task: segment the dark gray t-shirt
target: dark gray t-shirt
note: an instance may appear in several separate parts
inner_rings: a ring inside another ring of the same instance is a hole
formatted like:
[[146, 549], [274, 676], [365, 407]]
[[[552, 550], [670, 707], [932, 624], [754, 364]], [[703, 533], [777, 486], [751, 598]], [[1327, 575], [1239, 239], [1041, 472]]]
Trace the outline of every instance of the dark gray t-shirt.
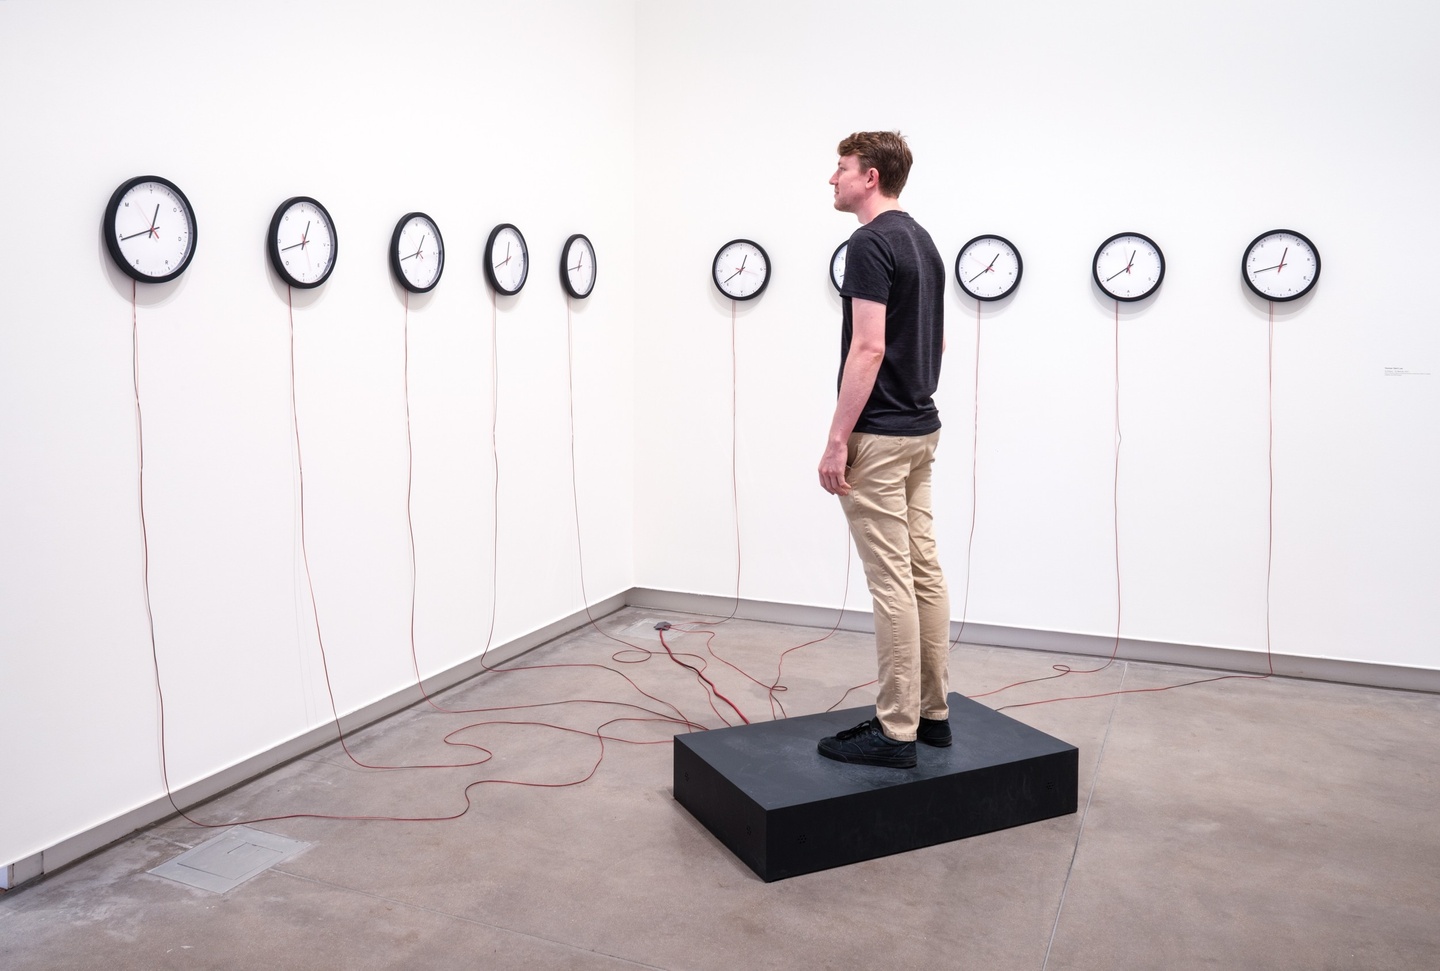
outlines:
[[890, 209], [855, 231], [848, 242], [842, 300], [841, 379], [853, 336], [852, 297], [866, 299], [886, 305], [886, 351], [871, 394], [855, 426], [855, 432], [899, 436], [927, 435], [942, 427], [933, 395], [938, 386], [943, 345], [943, 307], [946, 276], [944, 263], [929, 234], [906, 212]]

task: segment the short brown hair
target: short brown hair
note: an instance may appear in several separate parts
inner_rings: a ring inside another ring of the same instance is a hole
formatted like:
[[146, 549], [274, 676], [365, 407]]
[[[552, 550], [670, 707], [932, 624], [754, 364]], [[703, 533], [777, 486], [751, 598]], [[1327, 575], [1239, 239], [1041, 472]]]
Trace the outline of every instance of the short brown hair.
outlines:
[[841, 156], [856, 155], [864, 171], [874, 167], [878, 171], [880, 192], [884, 195], [893, 198], [899, 196], [906, 183], [914, 158], [904, 138], [898, 131], [882, 132], [855, 132], [840, 142], [836, 153]]

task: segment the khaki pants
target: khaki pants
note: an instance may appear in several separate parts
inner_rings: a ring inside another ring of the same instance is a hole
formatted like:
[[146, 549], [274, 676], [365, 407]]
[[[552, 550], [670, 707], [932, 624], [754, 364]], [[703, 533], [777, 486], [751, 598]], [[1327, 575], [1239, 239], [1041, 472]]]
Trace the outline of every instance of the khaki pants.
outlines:
[[840, 499], [862, 561], [873, 600], [878, 668], [877, 715], [886, 734], [897, 741], [915, 740], [920, 717], [939, 719], [948, 718], [949, 600], [933, 536], [931, 472], [939, 431], [926, 436], [910, 437], [855, 433], [849, 438], [846, 477], [852, 492]]

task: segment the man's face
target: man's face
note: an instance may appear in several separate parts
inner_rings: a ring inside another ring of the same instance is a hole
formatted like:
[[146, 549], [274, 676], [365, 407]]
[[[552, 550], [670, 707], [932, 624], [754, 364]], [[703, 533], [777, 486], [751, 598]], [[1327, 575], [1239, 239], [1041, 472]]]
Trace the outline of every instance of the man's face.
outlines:
[[839, 158], [836, 170], [829, 181], [834, 188], [834, 206], [836, 210], [844, 212], [854, 212], [864, 198], [868, 174], [868, 170], [862, 170], [859, 158], [855, 155], [847, 155]]

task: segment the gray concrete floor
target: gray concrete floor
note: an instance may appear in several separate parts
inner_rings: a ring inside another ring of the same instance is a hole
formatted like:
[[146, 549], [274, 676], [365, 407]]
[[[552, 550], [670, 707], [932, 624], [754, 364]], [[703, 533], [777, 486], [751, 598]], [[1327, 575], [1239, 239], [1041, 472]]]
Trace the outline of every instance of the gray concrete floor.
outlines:
[[[146, 872], [220, 832], [172, 818], [57, 874], [0, 896], [0, 966], [8, 970], [100, 968], [774, 968], [1177, 969], [1440, 969], [1440, 748], [1440, 696], [1291, 680], [1241, 680], [1008, 709], [1007, 714], [1080, 747], [1080, 810], [1074, 815], [766, 885], [671, 798], [671, 724], [613, 721], [605, 732], [652, 745], [609, 741], [593, 778], [570, 788], [521, 787], [510, 782], [561, 783], [586, 777], [602, 750], [594, 737], [512, 722], [551, 722], [589, 733], [609, 720], [654, 717], [626, 704], [664, 711], [616, 675], [594, 666], [482, 675], [440, 697], [451, 709], [587, 701], [479, 714], [444, 714], [419, 705], [351, 738], [357, 759], [390, 765], [463, 761], [480, 753], [442, 740], [485, 746], [495, 757], [477, 768], [361, 769], [331, 745], [192, 811], [199, 820], [220, 824], [294, 812], [403, 816], [451, 815], [473, 803], [464, 817], [446, 822], [366, 822], [292, 818], [249, 825], [314, 845], [224, 895], [192, 889]], [[662, 656], [624, 665], [610, 659], [626, 647], [587, 627], [533, 651], [519, 662], [608, 664], [704, 726], [721, 726], [694, 677]], [[824, 710], [873, 673], [870, 637], [845, 632], [786, 656], [781, 700], [792, 715]], [[1192, 669], [1120, 661], [1099, 672], [1015, 687], [983, 699], [994, 707], [1062, 696], [1167, 686], [1205, 675]], [[952, 688], [971, 696], [1051, 673], [1052, 663], [1096, 668], [1095, 660], [963, 645], [952, 654]], [[772, 680], [779, 653], [824, 632], [734, 620], [715, 628], [714, 651], [763, 680]], [[771, 717], [766, 691], [712, 658], [707, 673], [752, 720]], [[646, 620], [687, 618], [629, 609], [599, 621], [602, 630], [660, 651]], [[672, 632], [674, 650], [705, 655], [704, 636]], [[851, 694], [839, 708], [873, 702], [868, 688]]]

